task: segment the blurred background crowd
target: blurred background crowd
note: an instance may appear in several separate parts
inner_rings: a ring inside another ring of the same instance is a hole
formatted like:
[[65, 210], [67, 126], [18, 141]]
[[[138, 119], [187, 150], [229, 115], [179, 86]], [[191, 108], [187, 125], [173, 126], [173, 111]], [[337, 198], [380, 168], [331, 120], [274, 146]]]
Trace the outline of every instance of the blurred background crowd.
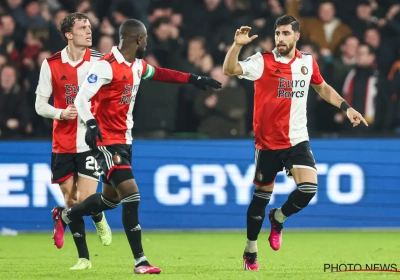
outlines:
[[334, 137], [340, 135], [391, 135], [396, 136], [400, 131], [400, 0], [339, 0], [329, 1], [307, 0], [94, 0], [0, 0], [0, 139], [42, 139], [51, 137], [52, 120], [44, 119], [36, 114], [34, 106], [36, 89], [41, 63], [46, 58], [65, 47], [66, 43], [58, 33], [59, 23], [70, 12], [83, 12], [89, 16], [93, 34], [93, 49], [106, 53], [110, 51], [112, 46], [118, 44], [118, 26], [127, 18], [135, 18], [144, 22], [148, 29], [149, 37], [145, 60], [152, 65], [203, 75], [209, 75], [223, 84], [223, 89], [216, 91], [198, 91], [194, 86], [142, 81], [134, 111], [134, 132], [137, 137], [168, 138], [243, 138], [252, 136], [252, 122], [254, 90], [252, 82], [226, 77], [222, 72], [222, 65], [225, 55], [233, 41], [235, 30], [243, 25], [252, 26], [252, 33], [260, 36], [243, 49], [239, 59], [244, 59], [258, 51], [271, 51], [274, 47], [274, 22], [281, 15], [290, 14], [296, 17], [301, 25], [301, 39], [297, 47], [312, 54], [317, 59], [323, 78], [331, 85], [354, 107], [366, 117], [371, 126], [353, 129], [340, 111], [324, 101], [310, 88], [308, 103], [308, 125], [311, 136]]

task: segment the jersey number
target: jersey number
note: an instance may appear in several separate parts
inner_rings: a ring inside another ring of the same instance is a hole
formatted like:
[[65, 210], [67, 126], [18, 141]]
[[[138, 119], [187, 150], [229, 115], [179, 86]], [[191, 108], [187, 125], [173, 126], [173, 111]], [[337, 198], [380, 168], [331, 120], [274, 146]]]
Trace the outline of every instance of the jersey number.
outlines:
[[88, 156], [86, 159], [86, 169], [89, 170], [97, 170], [99, 169], [98, 166], [97, 162], [93, 156]]

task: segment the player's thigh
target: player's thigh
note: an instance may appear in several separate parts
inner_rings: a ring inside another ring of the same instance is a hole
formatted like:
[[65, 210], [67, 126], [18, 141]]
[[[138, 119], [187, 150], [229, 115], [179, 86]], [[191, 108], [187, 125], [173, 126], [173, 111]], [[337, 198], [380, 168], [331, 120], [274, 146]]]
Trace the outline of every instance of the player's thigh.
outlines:
[[115, 202], [119, 202], [121, 199], [118, 194], [115, 188], [107, 181], [103, 180], [102, 189], [102, 193], [103, 197], [111, 201]]
[[[111, 145], [109, 146], [99, 146], [98, 148], [99, 152], [96, 158], [104, 174], [102, 178], [104, 183], [111, 185], [115, 188], [118, 189], [122, 182], [129, 181], [133, 181], [134, 178], [131, 166], [132, 156], [132, 150], [131, 145]], [[131, 191], [139, 192], [138, 191], [136, 184], [129, 184]], [[124, 191], [125, 193], [125, 184], [123, 184]]]
[[77, 198], [79, 202], [83, 201], [89, 196], [95, 193], [97, 189], [99, 181], [99, 168], [96, 160], [90, 151], [85, 152], [76, 154], [76, 164], [77, 168], [76, 172], [78, 176], [77, 187]]
[[310, 147], [308, 141], [300, 143], [289, 149], [286, 158], [284, 159], [285, 169], [290, 171], [289, 175], [293, 176], [293, 178], [297, 184], [305, 182], [313, 183], [317, 184], [317, 176], [316, 165], [315, 160]]
[[67, 207], [71, 207], [77, 204], [77, 186], [76, 182], [77, 182], [77, 176], [73, 176], [59, 184], [61, 191], [63, 195], [65, 204]]
[[275, 179], [277, 175], [277, 173], [283, 169], [283, 165], [276, 151], [266, 150], [261, 150], [255, 149], [255, 175], [253, 181], [256, 186], [257, 190], [269, 191], [273, 191]]

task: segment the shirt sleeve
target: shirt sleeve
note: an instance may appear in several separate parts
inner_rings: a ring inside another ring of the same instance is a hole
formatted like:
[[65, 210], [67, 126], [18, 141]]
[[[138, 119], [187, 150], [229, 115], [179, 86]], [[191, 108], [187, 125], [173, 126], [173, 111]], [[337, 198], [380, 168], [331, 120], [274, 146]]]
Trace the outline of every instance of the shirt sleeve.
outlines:
[[39, 94], [37, 94], [35, 104], [35, 108], [37, 113], [42, 116], [46, 118], [50, 118], [60, 120], [63, 109], [59, 109], [55, 108], [49, 104], [48, 103], [49, 98], [43, 96]]
[[313, 71], [311, 79], [311, 84], [319, 85], [323, 83], [324, 81], [324, 80], [320, 72], [319, 67], [314, 57], [312, 57]]
[[91, 67], [80, 89], [91, 92], [94, 96], [102, 86], [110, 83], [111, 82], [113, 77], [111, 65], [106, 61], [104, 60], [99, 60], [101, 61], [96, 61]]
[[147, 63], [144, 59], [142, 59], [143, 69], [143, 73], [142, 78], [145, 80], [151, 80], [153, 77], [155, 73], [155, 68], [151, 65]]
[[52, 75], [50, 67], [47, 61], [47, 59], [45, 59], [42, 64], [41, 67], [39, 77], [38, 86], [37, 84], [36, 94], [45, 97], [50, 98], [51, 95], [53, 91], [52, 82]]
[[103, 85], [108, 84], [112, 81], [112, 70], [111, 65], [106, 61], [102, 60], [94, 63], [91, 67], [85, 80], [80, 88], [76, 98], [74, 102], [76, 108], [79, 116], [85, 123], [89, 120], [94, 118], [90, 110], [91, 103], [89, 102], [92, 98], [98, 91]]
[[243, 78], [249, 80], [253, 81], [257, 80], [262, 76], [264, 68], [264, 59], [261, 53], [259, 52], [258, 52], [252, 56], [248, 57], [246, 60], [238, 62], [242, 68], [243, 74], [238, 76], [238, 78], [243, 79]]

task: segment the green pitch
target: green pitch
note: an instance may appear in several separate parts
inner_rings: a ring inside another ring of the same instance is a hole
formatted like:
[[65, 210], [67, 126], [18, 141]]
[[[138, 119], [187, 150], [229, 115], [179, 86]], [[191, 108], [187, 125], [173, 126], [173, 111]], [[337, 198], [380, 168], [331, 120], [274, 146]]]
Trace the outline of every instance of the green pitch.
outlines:
[[324, 264], [357, 263], [364, 264], [395, 264], [400, 271], [400, 232], [345, 232], [341, 231], [319, 232], [293, 232], [285, 231], [281, 250], [276, 252], [269, 248], [267, 232], [262, 233], [259, 242], [259, 255], [260, 271], [243, 271], [242, 254], [245, 244], [245, 233], [222, 232], [218, 233], [194, 232], [178, 233], [169, 232], [143, 233], [143, 242], [145, 251], [151, 263], [163, 269], [161, 275], [133, 275], [133, 262], [126, 238], [123, 233], [114, 233], [113, 242], [110, 247], [103, 247], [95, 234], [91, 233], [87, 236], [93, 269], [85, 271], [71, 271], [67, 269], [76, 263], [77, 257], [72, 238], [68, 232], [64, 248], [59, 250], [53, 245], [50, 234], [24, 234], [17, 236], [0, 236], [0, 279], [22, 279], [26, 280], [45, 279], [97, 279], [133, 279], [144, 278], [184, 280], [191, 279], [277, 279], [281, 280], [292, 279], [394, 279], [400, 279], [400, 273], [365, 272], [339, 273], [324, 272]]

